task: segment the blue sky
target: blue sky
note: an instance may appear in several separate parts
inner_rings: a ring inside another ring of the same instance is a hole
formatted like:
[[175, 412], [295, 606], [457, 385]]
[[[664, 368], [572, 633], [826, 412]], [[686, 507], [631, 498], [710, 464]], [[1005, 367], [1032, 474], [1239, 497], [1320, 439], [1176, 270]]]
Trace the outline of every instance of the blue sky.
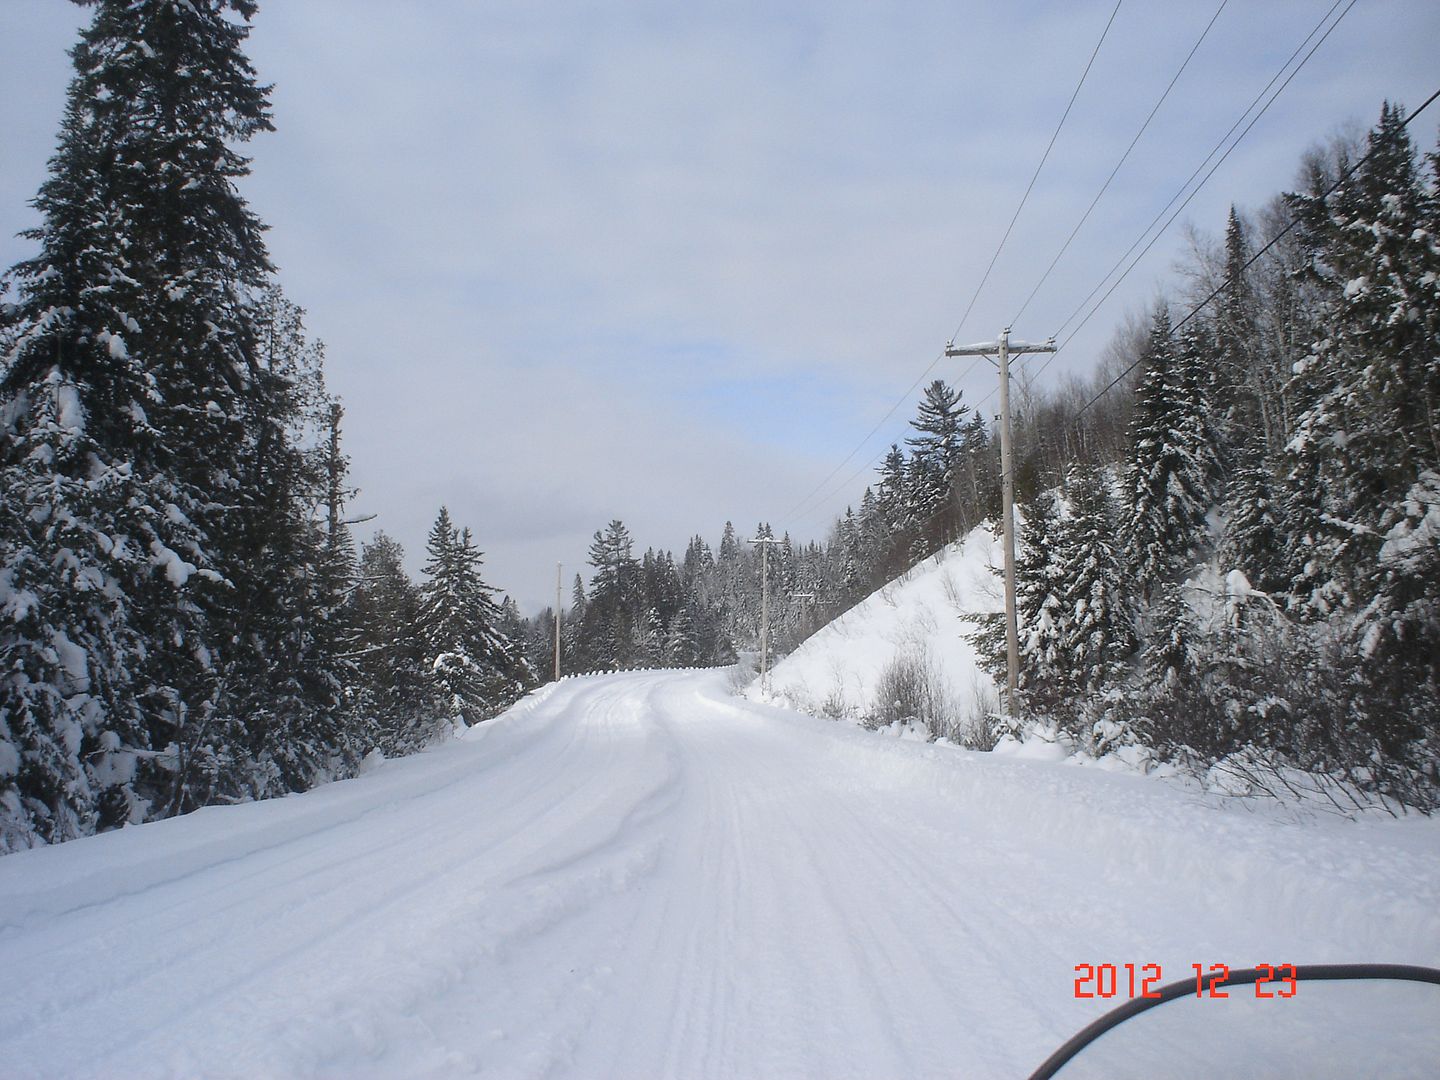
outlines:
[[[347, 403], [347, 444], [362, 491], [353, 508], [404, 542], [418, 567], [424, 535], [441, 501], [480, 538], [490, 579], [531, 611], [548, 600], [557, 560], [579, 570], [592, 531], [620, 516], [643, 544], [681, 548], [692, 532], [714, 539], [727, 518], [746, 530], [763, 517], [807, 540], [861, 493], [864, 477], [820, 499], [808, 515], [789, 514], [919, 376], [954, 331], [1115, 3], [569, 3], [354, 0], [262, 1], [249, 52], [273, 91], [277, 132], [253, 142], [254, 172], [244, 190], [264, 221], [285, 289], [329, 348], [330, 383]], [[1219, 231], [1230, 201], [1253, 208], [1293, 181], [1301, 152], [1336, 131], [1373, 122], [1385, 97], [1415, 107], [1440, 85], [1440, 7], [1431, 0], [1361, 0], [1155, 249], [1045, 375], [1046, 381], [1088, 371], [1123, 315], [1155, 298], [1185, 246], [1182, 223]], [[1052, 332], [1179, 186], [1331, 4], [1230, 0], [1176, 89], [1015, 333], [1038, 339]], [[1220, 2], [1183, 4], [1125, 2], [1013, 234], [960, 338], [992, 338], [1019, 307]], [[0, 16], [0, 262], [9, 265], [30, 251], [13, 233], [35, 221], [27, 203], [44, 175], [70, 73], [65, 52], [86, 12], [60, 0], [5, 0]], [[904, 434], [908, 402], [837, 476], [835, 485]], [[976, 368], [961, 384], [972, 402], [990, 392], [990, 372]], [[1428, 149], [1438, 127], [1426, 114], [1416, 135]], [[946, 360], [936, 371], [954, 380], [964, 365]]]

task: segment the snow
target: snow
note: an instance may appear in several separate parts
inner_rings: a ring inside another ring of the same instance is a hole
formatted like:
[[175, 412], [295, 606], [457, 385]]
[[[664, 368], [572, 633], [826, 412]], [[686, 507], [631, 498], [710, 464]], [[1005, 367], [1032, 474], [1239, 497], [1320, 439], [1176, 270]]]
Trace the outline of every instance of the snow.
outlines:
[[[0, 996], [0, 1055], [7, 1076], [644, 1077], [992, 1077], [1025, 1075], [1072, 1033], [1119, 1001], [1074, 998], [1075, 964], [1162, 964], [1166, 980], [1194, 977], [1191, 965], [1370, 961], [1440, 964], [1440, 822], [1293, 821], [1131, 776], [893, 739], [732, 696], [726, 672], [669, 672], [566, 679], [426, 754], [372, 763], [366, 775], [284, 799], [226, 807], [0, 858], [0, 969], [20, 992]], [[1301, 984], [1295, 1000], [1177, 1001], [1107, 1035], [1063, 1076], [1246, 1076], [1260, 1060], [1268, 1077], [1427, 1075], [1440, 1052], [1437, 987]]]
[[1394, 566], [1405, 572], [1418, 573], [1427, 558], [1434, 558], [1434, 553], [1440, 546], [1440, 475], [1431, 470], [1424, 470], [1409, 490], [1402, 506], [1405, 517], [1387, 533], [1379, 553], [1381, 565]]
[[78, 433], [83, 431], [85, 423], [85, 411], [80, 399], [77, 386], [69, 382], [58, 385], [56, 392], [58, 425], [65, 430]]
[[158, 568], [163, 569], [169, 581], [176, 587], [183, 587], [196, 570], [196, 566], [188, 562], [158, 540], [152, 540], [150, 546], [152, 554], [152, 563]]
[[56, 653], [60, 665], [73, 684], [73, 689], [83, 690], [89, 688], [89, 670], [86, 650], [72, 641], [62, 630], [56, 629], [51, 632], [51, 644]]
[[0, 618], [6, 618], [17, 623], [27, 619], [40, 605], [39, 596], [32, 590], [16, 587], [14, 580], [14, 568], [8, 566], [0, 569]]
[[1357, 278], [1347, 281], [1343, 291], [1346, 299], [1353, 299], [1365, 293], [1370, 288], [1370, 279], [1366, 276], [1362, 276]]
[[[947, 688], [953, 714], [963, 719], [984, 708], [994, 708], [997, 698], [993, 680], [978, 668], [974, 649], [966, 638], [977, 627], [959, 616], [1003, 610], [1003, 585], [990, 568], [1001, 564], [1003, 549], [984, 525], [871, 596], [812, 636], [790, 655], [774, 665], [769, 686], [774, 700], [814, 715], [859, 717], [873, 714], [882, 671], [898, 656], [923, 652]], [[757, 700], [763, 697], [757, 686], [750, 692]]]
[[1243, 604], [1257, 593], [1242, 570], [1232, 569], [1226, 573], [1224, 580], [1224, 590], [1226, 598], [1238, 603]]

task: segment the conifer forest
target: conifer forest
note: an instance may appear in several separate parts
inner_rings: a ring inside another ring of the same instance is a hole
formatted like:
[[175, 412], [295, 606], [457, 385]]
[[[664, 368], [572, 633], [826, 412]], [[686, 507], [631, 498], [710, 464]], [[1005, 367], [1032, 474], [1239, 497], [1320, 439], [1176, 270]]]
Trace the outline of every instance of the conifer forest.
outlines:
[[[36, 252], [6, 271], [0, 296], [0, 853], [50, 844], [210, 806], [276, 797], [356, 774], [368, 756], [405, 756], [497, 715], [554, 676], [557, 618], [561, 673], [733, 665], [759, 650], [763, 584], [771, 650], [783, 656], [856, 603], [978, 527], [997, 528], [1002, 483], [996, 417], [941, 378], [928, 381], [901, 440], [825, 535], [801, 541], [774, 522], [701, 521], [682, 552], [649, 545], [617, 518], [598, 522], [588, 552], [568, 552], [567, 606], [523, 613], [484, 565], [487, 522], [459, 520], [439, 505], [414, 577], [391, 523], [354, 520], [343, 405], [326, 385], [327, 349], [307, 331], [303, 297], [287, 295], [267, 249], [266, 228], [241, 194], [248, 145], [285, 121], [245, 51], [256, 0], [98, 0], [81, 38], [47, 176], [32, 202], [43, 222], [24, 238]], [[1364, 135], [1332, 137], [1297, 164], [1304, 183], [1196, 233], [1162, 300], [1120, 324], [1093, 373], [1044, 386], [1020, 376], [1013, 394], [1021, 668], [1017, 707], [993, 728], [1060, 730], [1094, 753], [1134, 744], [1183, 769], [1236, 761], [1263, 784], [1296, 772], [1338, 778], [1358, 797], [1432, 812], [1440, 803], [1440, 154], [1432, 116], [1413, 126], [1401, 104], [1375, 101], [1377, 119]], [[967, 626], [991, 674], [1004, 682], [1006, 642], [998, 617]], [[758, 539], [771, 539], [766, 583]]]

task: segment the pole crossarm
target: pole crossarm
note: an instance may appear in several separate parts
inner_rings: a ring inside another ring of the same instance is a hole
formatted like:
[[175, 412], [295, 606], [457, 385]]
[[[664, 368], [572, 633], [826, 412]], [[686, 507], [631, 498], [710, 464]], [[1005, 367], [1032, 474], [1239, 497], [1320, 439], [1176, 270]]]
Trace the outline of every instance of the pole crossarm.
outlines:
[[[988, 356], [999, 352], [1001, 345], [999, 341], [956, 346], [952, 343], [946, 346], [945, 355], [949, 357], [981, 355]], [[1053, 353], [1059, 350], [1053, 338], [1041, 343], [1009, 341], [1006, 350], [1012, 355], [1023, 353]]]

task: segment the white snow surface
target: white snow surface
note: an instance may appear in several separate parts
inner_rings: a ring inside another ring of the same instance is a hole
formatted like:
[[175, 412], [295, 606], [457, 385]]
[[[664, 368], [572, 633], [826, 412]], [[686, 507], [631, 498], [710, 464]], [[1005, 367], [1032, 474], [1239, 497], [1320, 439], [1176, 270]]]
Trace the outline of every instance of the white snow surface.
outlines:
[[975, 651], [966, 638], [977, 626], [961, 616], [1004, 610], [1003, 584], [991, 569], [1002, 564], [1002, 549], [987, 525], [980, 527], [883, 587], [813, 635], [772, 669], [768, 696], [756, 684], [747, 693], [756, 700], [772, 700], [814, 715], [857, 718], [873, 714], [882, 673], [898, 656], [923, 654], [945, 689], [954, 717], [967, 719], [979, 710], [998, 708], [996, 683], [978, 667]]
[[[1297, 820], [1137, 777], [903, 741], [733, 697], [725, 671], [594, 676], [557, 683], [458, 739], [302, 795], [192, 814], [0, 859], [0, 1073], [7, 1077], [1011, 1077], [1028, 1075], [1061, 1041], [1121, 1000], [1076, 1000], [1075, 964], [1163, 964], [1165, 981], [1192, 977], [1192, 965], [1371, 961], [1440, 964], [1440, 822]], [[1296, 998], [1258, 1001], [1237, 987], [1228, 1000], [1181, 999], [1121, 1026], [1061, 1073], [1065, 1077], [1262, 1075], [1266, 1077], [1428, 1076], [1440, 1053], [1440, 986], [1301, 983]]]

